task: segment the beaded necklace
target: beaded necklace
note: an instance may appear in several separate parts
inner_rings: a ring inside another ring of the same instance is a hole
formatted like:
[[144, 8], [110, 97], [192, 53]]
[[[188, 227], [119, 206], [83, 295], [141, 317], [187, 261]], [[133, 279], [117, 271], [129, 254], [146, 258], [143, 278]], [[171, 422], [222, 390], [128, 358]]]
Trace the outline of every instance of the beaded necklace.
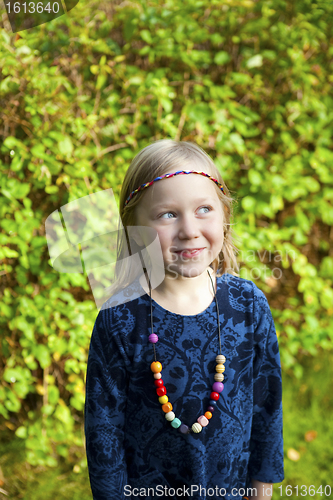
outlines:
[[153, 326], [153, 312], [151, 292], [151, 284], [148, 278], [150, 299], [151, 319], [151, 333], [148, 338], [150, 343], [152, 343], [154, 352], [154, 360], [151, 364], [151, 370], [154, 375], [154, 383], [157, 395], [166, 419], [170, 423], [173, 428], [178, 429], [183, 434], [188, 434], [192, 432], [196, 434], [201, 432], [203, 428], [207, 426], [212, 416], [221, 392], [223, 391], [224, 387], [223, 381], [225, 368], [224, 364], [227, 359], [222, 355], [220, 325], [218, 304], [212, 279], [208, 270], [207, 270], [213, 289], [217, 312], [217, 316], [219, 343], [219, 355], [216, 356], [216, 374], [213, 376], [215, 381], [212, 386], [212, 390], [208, 407], [204, 415], [199, 416], [196, 422], [190, 427], [183, 423], [176, 416], [172, 410], [173, 406], [168, 400], [167, 391], [162, 378], [162, 364], [157, 359], [155, 346], [158, 341], [158, 336], [154, 333]]

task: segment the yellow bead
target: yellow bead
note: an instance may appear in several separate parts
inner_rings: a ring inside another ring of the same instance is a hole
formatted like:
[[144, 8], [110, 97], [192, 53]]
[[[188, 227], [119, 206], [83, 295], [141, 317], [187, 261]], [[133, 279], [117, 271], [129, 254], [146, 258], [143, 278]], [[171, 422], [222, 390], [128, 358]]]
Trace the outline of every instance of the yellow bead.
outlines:
[[221, 373], [216, 373], [214, 376], [214, 380], [218, 382], [222, 382], [224, 379], [224, 375]]
[[154, 373], [158, 373], [162, 371], [162, 364], [159, 362], [152, 362], [151, 365], [151, 371]]
[[217, 355], [216, 357], [216, 361], [218, 364], [222, 364], [226, 362], [226, 359], [224, 355]]
[[202, 426], [198, 423], [197, 422], [192, 425], [192, 429], [194, 433], [198, 433], [202, 431]]
[[219, 373], [223, 373], [225, 370], [225, 366], [222, 364], [217, 364], [216, 367], [216, 372]]
[[163, 405], [164, 404], [168, 402], [168, 398], [165, 394], [164, 396], [162, 396], [158, 398], [160, 403]]

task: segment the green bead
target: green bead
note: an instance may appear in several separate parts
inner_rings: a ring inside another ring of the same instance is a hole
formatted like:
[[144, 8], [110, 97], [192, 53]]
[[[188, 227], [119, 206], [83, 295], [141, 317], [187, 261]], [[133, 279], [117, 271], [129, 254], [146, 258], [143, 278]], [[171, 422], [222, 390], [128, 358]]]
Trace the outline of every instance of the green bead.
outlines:
[[177, 418], [176, 418], [172, 420], [171, 425], [172, 427], [176, 428], [180, 427], [181, 423], [181, 421]]

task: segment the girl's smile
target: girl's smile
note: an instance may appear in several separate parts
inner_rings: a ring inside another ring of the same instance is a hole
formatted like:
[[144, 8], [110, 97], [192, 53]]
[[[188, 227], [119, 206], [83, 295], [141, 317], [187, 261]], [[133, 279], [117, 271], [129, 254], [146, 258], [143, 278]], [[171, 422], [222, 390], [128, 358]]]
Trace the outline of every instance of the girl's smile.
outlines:
[[194, 249], [185, 249], [173, 252], [183, 257], [186, 258], [193, 258], [200, 254], [204, 249], [205, 248], [198, 248]]

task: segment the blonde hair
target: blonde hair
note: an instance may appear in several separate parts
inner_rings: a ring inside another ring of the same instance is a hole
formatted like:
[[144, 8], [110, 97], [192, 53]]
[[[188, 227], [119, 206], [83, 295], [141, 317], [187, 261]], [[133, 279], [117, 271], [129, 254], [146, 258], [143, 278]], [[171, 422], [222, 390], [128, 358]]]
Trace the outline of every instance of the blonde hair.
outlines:
[[[231, 220], [233, 215], [233, 206], [234, 200], [230, 195], [229, 191], [212, 159], [201, 147], [194, 143], [185, 141], [177, 141], [169, 139], [155, 141], [140, 151], [133, 159], [125, 175], [120, 196], [120, 216], [124, 230], [118, 232], [117, 259], [115, 273], [116, 278], [115, 287], [119, 290], [129, 285], [140, 273], [134, 269], [130, 262], [125, 263], [124, 258], [139, 249], [134, 242], [129, 243], [128, 226], [135, 226], [135, 211], [145, 190], [138, 193], [124, 206], [126, 200], [131, 193], [141, 185], [148, 182], [172, 169], [183, 170], [192, 170], [194, 163], [202, 169], [206, 168], [211, 176], [215, 177], [223, 187], [225, 195], [216, 185], [219, 198], [224, 208], [224, 222], [223, 226], [224, 236], [223, 245], [218, 256], [211, 264], [218, 277], [228, 272], [238, 276], [239, 268], [236, 257], [238, 250], [234, 244]], [[166, 179], [159, 182], [168, 182]]]

